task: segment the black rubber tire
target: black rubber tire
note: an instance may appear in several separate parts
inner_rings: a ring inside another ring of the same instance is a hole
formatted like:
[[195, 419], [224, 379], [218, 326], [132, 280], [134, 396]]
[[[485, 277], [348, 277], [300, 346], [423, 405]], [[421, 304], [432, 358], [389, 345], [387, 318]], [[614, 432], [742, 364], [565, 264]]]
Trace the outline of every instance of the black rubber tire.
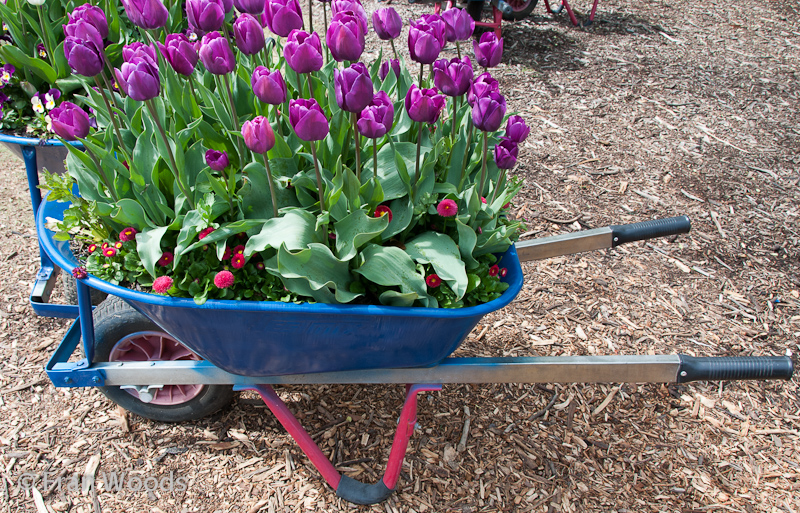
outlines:
[[534, 10], [538, 3], [538, 0], [526, 0], [529, 2], [524, 5], [521, 9], [512, 11], [511, 13], [503, 15], [503, 20], [510, 21], [521, 20], [527, 17]]
[[465, 9], [470, 16], [476, 21], [481, 21], [481, 19], [484, 3], [483, 1], [467, 1]]
[[[67, 304], [74, 305], [78, 304], [76, 279], [70, 274], [62, 270], [59, 274], [58, 280], [65, 300]], [[90, 287], [90, 294], [92, 305], [96, 306], [102, 303], [109, 295], [104, 292]]]
[[[234, 391], [230, 385], [205, 385], [198, 395], [184, 403], [176, 405], [156, 405], [143, 402], [126, 391], [116, 387], [97, 387], [101, 392], [112, 401], [127, 410], [142, 417], [161, 422], [179, 422], [196, 420], [216, 412], [231, 403], [234, 397]], [[93, 313], [95, 340], [95, 351], [93, 362], [107, 362], [113, 348], [119, 340], [131, 334], [144, 331], [162, 331], [156, 324], [118, 297], [110, 295]]]

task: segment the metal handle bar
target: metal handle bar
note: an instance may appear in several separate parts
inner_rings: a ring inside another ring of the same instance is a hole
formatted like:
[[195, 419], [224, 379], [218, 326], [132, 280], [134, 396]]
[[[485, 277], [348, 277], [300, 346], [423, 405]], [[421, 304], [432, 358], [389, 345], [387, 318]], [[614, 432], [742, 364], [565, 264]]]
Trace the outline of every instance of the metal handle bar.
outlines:
[[691, 228], [691, 223], [687, 215], [671, 218], [648, 221], [625, 225], [616, 225], [566, 234], [517, 242], [515, 246], [521, 262], [544, 259], [559, 256], [615, 247], [621, 244], [625, 243], [678, 234], [688, 233]]

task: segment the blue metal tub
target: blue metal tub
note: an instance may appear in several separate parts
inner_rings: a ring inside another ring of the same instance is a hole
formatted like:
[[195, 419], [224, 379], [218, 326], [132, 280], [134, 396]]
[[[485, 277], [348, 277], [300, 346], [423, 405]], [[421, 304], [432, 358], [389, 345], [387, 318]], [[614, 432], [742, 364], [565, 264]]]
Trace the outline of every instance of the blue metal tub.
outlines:
[[[438, 309], [356, 305], [292, 304], [277, 302], [210, 300], [198, 307], [191, 298], [174, 298], [143, 293], [120, 287], [90, 276], [84, 282], [89, 286], [120, 297], [200, 356], [227, 372], [247, 376], [262, 376], [367, 369], [433, 366], [452, 354], [484, 315], [499, 309], [511, 302], [522, 287], [524, 277], [513, 245], [502, 257], [501, 264], [509, 270], [505, 279], [510, 286], [499, 299], [477, 306], [458, 309]], [[44, 201], [38, 218], [40, 243], [56, 264], [68, 272], [79, 264], [66, 243], [53, 240], [52, 233], [43, 227], [47, 217], [60, 219], [67, 204]]]

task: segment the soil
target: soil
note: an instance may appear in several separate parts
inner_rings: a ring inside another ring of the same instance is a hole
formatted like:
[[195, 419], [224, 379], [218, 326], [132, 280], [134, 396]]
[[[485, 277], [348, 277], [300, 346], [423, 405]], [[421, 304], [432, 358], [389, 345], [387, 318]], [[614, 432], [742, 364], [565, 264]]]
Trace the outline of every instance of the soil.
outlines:
[[[565, 14], [550, 16], [541, 4], [527, 20], [504, 24], [504, 61], [495, 71], [511, 108], [525, 117], [532, 128], [515, 171], [526, 183], [512, 213], [527, 220], [528, 238], [584, 229], [687, 214], [694, 224], [691, 234], [525, 264], [526, 287], [510, 306], [485, 318], [454, 355], [511, 356], [608, 354], [783, 355], [800, 350], [800, 269], [798, 265], [800, 157], [800, 33], [798, 0], [702, 2], [663, 0], [634, 3], [604, 0], [591, 27], [574, 28]], [[797, 381], [665, 384], [450, 385], [421, 399], [418, 419], [396, 494], [380, 506], [354, 507], [338, 498], [256, 396], [245, 392], [228, 408], [200, 421], [164, 425], [125, 413], [92, 388], [55, 389], [41, 369], [68, 328], [69, 321], [36, 317], [26, 301], [39, 262], [24, 168], [5, 151], [0, 156], [0, 359], [0, 511], [122, 511], [281, 512], [286, 511], [533, 512], [800, 512], [800, 406]], [[403, 386], [282, 386], [278, 392], [343, 473], [373, 483], [382, 475], [402, 402]], [[394, 4], [405, 19], [433, 10], [431, 5]], [[164, 488], [150, 491], [130, 477], [166, 479]], [[123, 488], [116, 492], [106, 479], [111, 472], [127, 472]], [[97, 479], [85, 492], [68, 484], [85, 473]], [[186, 487], [170, 486], [169, 477], [185, 479]], [[575, 5], [584, 21], [590, 4]], [[366, 2], [368, 12], [386, 4]]]

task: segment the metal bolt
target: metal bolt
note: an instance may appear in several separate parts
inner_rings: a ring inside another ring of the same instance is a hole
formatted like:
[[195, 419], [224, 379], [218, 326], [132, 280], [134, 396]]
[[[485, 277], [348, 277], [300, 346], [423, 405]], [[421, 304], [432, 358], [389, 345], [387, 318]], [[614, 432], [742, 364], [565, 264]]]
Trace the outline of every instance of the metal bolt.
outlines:
[[64, 383], [68, 385], [73, 383], [73, 381], [71, 377], [65, 377], [64, 379]]
[[149, 366], [154, 366], [155, 364], [155, 362], [149, 362]]
[[95, 384], [100, 384], [101, 382], [101, 380], [99, 376], [95, 376], [90, 380]]
[[681, 375], [682, 377], [686, 377], [688, 375], [687, 371], [681, 371]]

